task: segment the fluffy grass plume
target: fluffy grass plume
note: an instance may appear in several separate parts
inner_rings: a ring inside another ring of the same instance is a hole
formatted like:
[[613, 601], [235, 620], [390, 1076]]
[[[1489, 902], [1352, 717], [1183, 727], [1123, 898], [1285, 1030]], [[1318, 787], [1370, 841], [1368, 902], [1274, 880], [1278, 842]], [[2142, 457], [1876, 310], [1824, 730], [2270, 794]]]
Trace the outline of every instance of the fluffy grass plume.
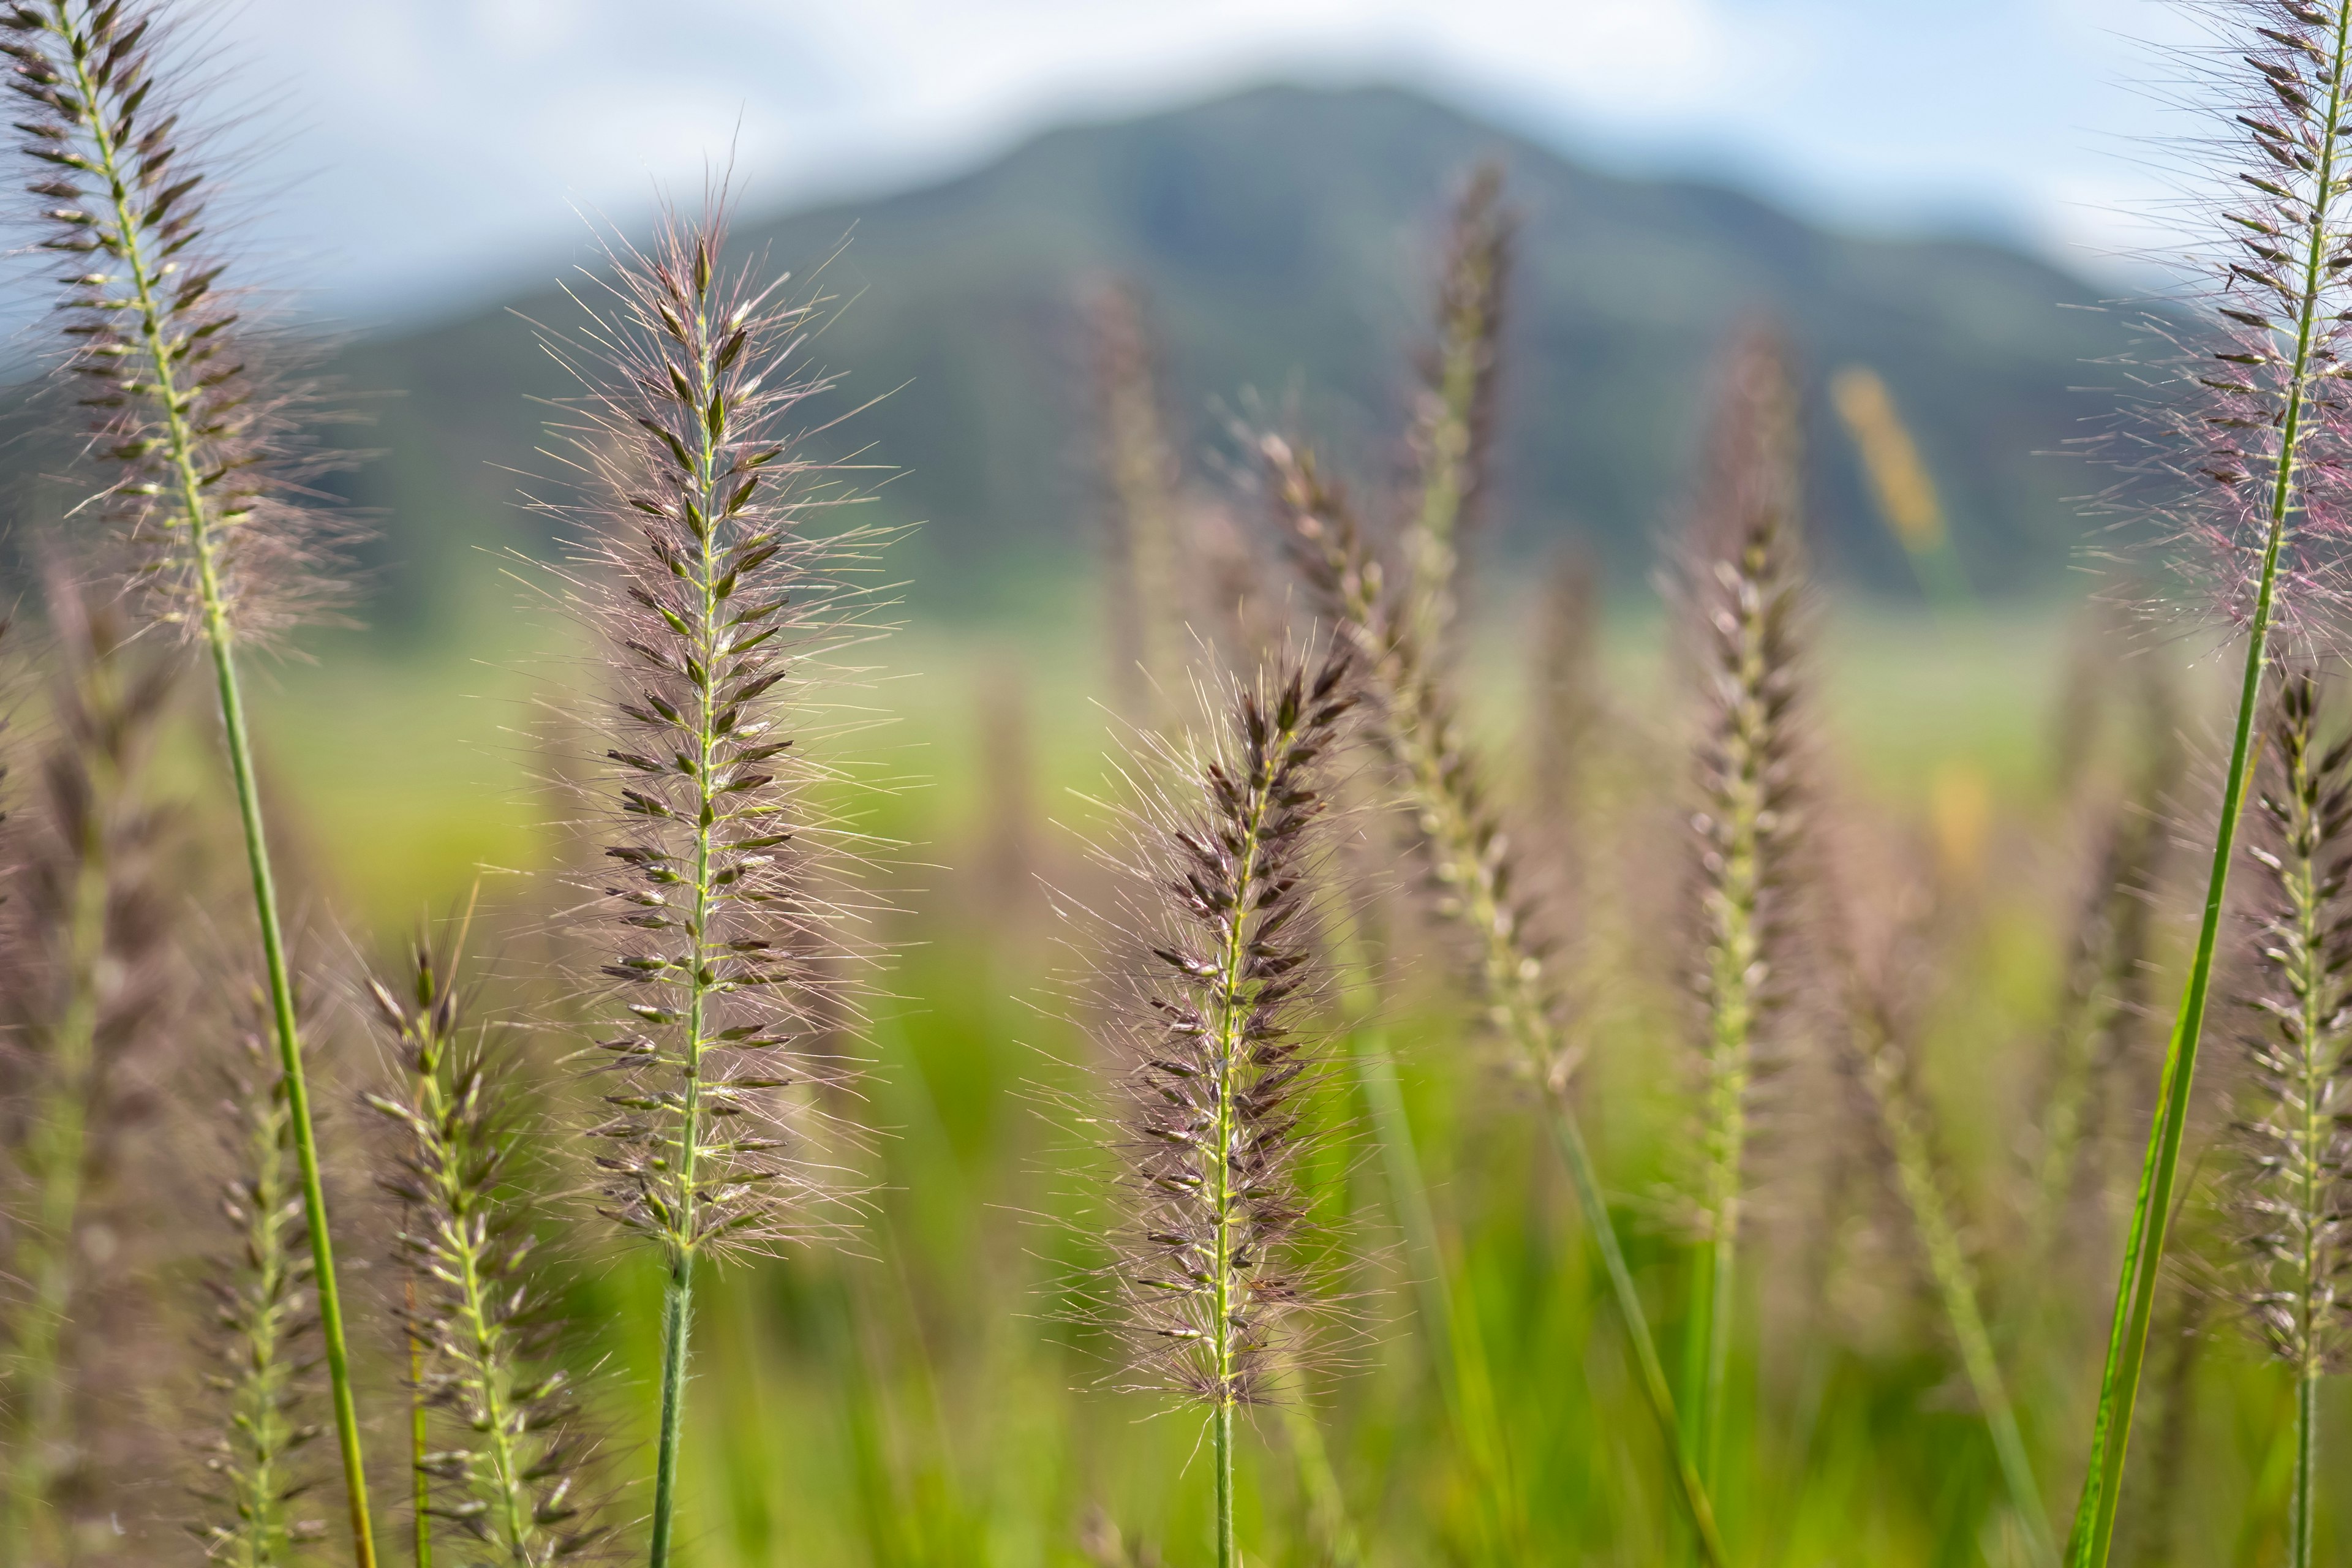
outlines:
[[2084, 1482], [2067, 1552], [2074, 1568], [2104, 1568], [2111, 1549], [2131, 1426], [2173, 1201], [2235, 839], [2252, 761], [2254, 728], [2277, 635], [2294, 636], [2324, 605], [2340, 600], [2347, 474], [2341, 461], [2352, 424], [2337, 377], [2352, 295], [2334, 253], [2348, 191], [2340, 161], [2352, 118], [2352, 0], [2234, 0], [2214, 11], [2228, 82], [2222, 109], [2238, 150], [2239, 201], [2219, 214], [2208, 279], [2214, 288], [2210, 331], [2180, 371], [2173, 438], [2158, 463], [2182, 493], [2176, 531], [2245, 642], [2231, 751], [2224, 777], [2199, 938], [2168, 1046], [2137, 1200], [2126, 1237]]
[[[408, 1333], [422, 1350], [415, 1391], [441, 1417], [429, 1425], [446, 1443], [415, 1456], [423, 1478], [438, 1484], [423, 1514], [464, 1532], [459, 1560], [541, 1568], [574, 1557], [602, 1538], [593, 1515], [576, 1495], [585, 1452], [569, 1378], [551, 1355], [562, 1326], [535, 1279], [534, 1247], [516, 1168], [538, 1144], [488, 1031], [468, 1025], [452, 973], [419, 946], [401, 994], [377, 981], [368, 988], [399, 1073], [395, 1085], [366, 1100], [395, 1131], [397, 1152], [381, 1184], [403, 1205], [397, 1253], [418, 1287], [409, 1307]], [[419, 1553], [430, 1562], [431, 1535], [420, 1525]]]
[[805, 668], [812, 643], [841, 630], [846, 590], [829, 574], [856, 548], [854, 533], [817, 529], [832, 496], [795, 424], [828, 382], [800, 368], [813, 307], [776, 302], [786, 279], [722, 262], [725, 213], [716, 203], [697, 218], [668, 216], [649, 248], [616, 254], [594, 321], [577, 341], [550, 339], [549, 349], [582, 383], [573, 442], [586, 492], [576, 518], [589, 559], [583, 587], [598, 634], [617, 662], [607, 789], [620, 835], [605, 852], [620, 880], [603, 890], [618, 944], [605, 971], [627, 1021], [600, 1045], [619, 1081], [604, 1098], [612, 1115], [597, 1128], [607, 1216], [658, 1249], [666, 1270], [665, 1358], [650, 1561], [658, 1568], [669, 1554], [697, 1262], [824, 1231], [843, 1217], [827, 1152], [834, 1125], [818, 1094], [839, 1083], [844, 1064], [818, 1048], [839, 1021], [841, 907], [807, 794], [813, 773], [785, 725], [807, 715]]
[[240, 1032], [235, 1062], [226, 1068], [218, 1117], [230, 1173], [221, 1190], [220, 1207], [230, 1235], [205, 1280], [214, 1299], [210, 1428], [195, 1533], [211, 1561], [233, 1568], [285, 1568], [324, 1534], [323, 1526], [301, 1514], [298, 1500], [316, 1483], [305, 1453], [320, 1435], [315, 1373], [320, 1352], [313, 1258], [308, 1242], [289, 1100], [275, 1053], [262, 1031]]
[[319, 592], [320, 580], [307, 569], [320, 538], [315, 513], [302, 504], [294, 416], [302, 398], [263, 371], [275, 345], [245, 322], [207, 216], [212, 172], [201, 167], [202, 142], [174, 103], [189, 62], [168, 45], [161, 7], [121, 0], [23, 0], [0, 13], [0, 47], [13, 61], [10, 83], [27, 112], [15, 126], [39, 210], [37, 251], [61, 263], [57, 372], [78, 393], [102, 510], [138, 559], [133, 576], [156, 618], [183, 627], [204, 649], [211, 666], [236, 794], [302, 1192], [356, 1563], [374, 1565], [358, 1417], [285, 946], [237, 669], [239, 643], [284, 622]]
[[1419, 848], [1445, 913], [1471, 934], [1487, 1016], [1513, 1049], [1517, 1068], [1540, 1088], [1548, 1118], [1612, 1283], [1613, 1298], [1634, 1350], [1637, 1373], [1664, 1441], [1674, 1487], [1709, 1563], [1725, 1561], [1706, 1487], [1684, 1447], [1675, 1403], [1569, 1092], [1573, 1059], [1559, 1024], [1559, 999], [1517, 897], [1513, 846], [1480, 785], [1475, 763], [1460, 740], [1453, 709], [1343, 492], [1324, 479], [1311, 451], [1269, 435], [1259, 442], [1259, 453], [1282, 529], [1315, 608], [1360, 655], [1373, 733], [1400, 774], [1420, 828]]
[[142, 1140], [139, 1111], [166, 1025], [171, 906], [154, 884], [164, 821], [147, 796], [146, 770], [173, 690], [173, 666], [125, 646], [131, 626], [111, 606], [91, 605], [60, 571], [50, 572], [45, 593], [55, 669], [47, 704], [54, 738], [41, 759], [34, 810], [25, 816], [12, 881], [18, 894], [0, 917], [0, 1031], [8, 1053], [9, 1268], [23, 1293], [6, 1306], [10, 1467], [5, 1479], [5, 1539], [11, 1562], [64, 1561], [80, 1513], [108, 1491], [89, 1429], [94, 1406], [127, 1394], [108, 1374], [139, 1367], [104, 1342], [132, 1292], [102, 1274], [82, 1232], [93, 1203], [120, 1227], [136, 1213], [114, 1211], [107, 1183]]
[[1098, 458], [1115, 519], [1110, 540], [1115, 573], [1109, 631], [1121, 690], [1135, 721], [1159, 725], [1182, 684], [1187, 658], [1187, 611], [1196, 596], [1184, 559], [1179, 489], [1181, 469], [1169, 438], [1159, 383], [1159, 361], [1141, 290], [1121, 279], [1100, 285], [1088, 303], [1095, 376]]
[[1463, 535], [1476, 521], [1486, 495], [1498, 398], [1499, 348], [1517, 216], [1504, 205], [1502, 170], [1487, 163], [1473, 173], [1452, 213], [1435, 309], [1436, 340], [1423, 359], [1410, 440], [1418, 480], [1414, 510], [1406, 535], [1415, 635], [1425, 647], [1438, 648], [1454, 616]]
[[2314, 1512], [2321, 1484], [2316, 1458], [2320, 1379], [2340, 1366], [2352, 1336], [2352, 1301], [2343, 1288], [2352, 1274], [2352, 902], [2346, 894], [2352, 847], [2352, 740], [2324, 743], [2317, 733], [2318, 690], [2309, 675], [2289, 675], [2275, 701], [2258, 791], [2251, 858], [2261, 868], [2262, 889], [2247, 937], [2252, 981], [2242, 1030], [2251, 1104], [2236, 1125], [2244, 1161], [2233, 1187], [2242, 1255], [2236, 1275], [2248, 1324], [2295, 1380], [2294, 1463], [2287, 1560], [2293, 1568], [2309, 1568], [2314, 1552]]
[[1751, 1121], [1774, 1041], [1773, 1019], [1796, 931], [1791, 908], [1801, 883], [1793, 865], [1801, 824], [1798, 754], [1805, 593], [1801, 563], [1802, 479], [1796, 393], [1778, 336], [1759, 329], [1737, 340], [1727, 358], [1684, 582], [1703, 716], [1696, 759], [1696, 808], [1691, 815], [1697, 887], [1697, 962], [1692, 982], [1699, 1005], [1700, 1130], [1696, 1212], [1701, 1239], [1687, 1311], [1684, 1391], [1691, 1450], [1710, 1486], [1718, 1479], [1727, 1384], [1738, 1296], [1738, 1261], [1747, 1204]]
[[1128, 1205], [1119, 1319], [1144, 1381], [1210, 1413], [1219, 1568], [1234, 1568], [1234, 1419], [1236, 1408], [1262, 1401], [1297, 1350], [1296, 1327], [1308, 1292], [1290, 1257], [1307, 1210], [1297, 1175], [1305, 1133], [1300, 1099], [1315, 1064], [1297, 1017], [1318, 983], [1305, 924], [1330, 753], [1354, 697], [1344, 654], [1313, 667], [1294, 661], [1234, 698], [1228, 727], [1205, 754], [1187, 760], [1181, 793], [1145, 806], [1123, 880], [1147, 966], [1115, 980], [1105, 1025], [1127, 1102], [1119, 1119]]

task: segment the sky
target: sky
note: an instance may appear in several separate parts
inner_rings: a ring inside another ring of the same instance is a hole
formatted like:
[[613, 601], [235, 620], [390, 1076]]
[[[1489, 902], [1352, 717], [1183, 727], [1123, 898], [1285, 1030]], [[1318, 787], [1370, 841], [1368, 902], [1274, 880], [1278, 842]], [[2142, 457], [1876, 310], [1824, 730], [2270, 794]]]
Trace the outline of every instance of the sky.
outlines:
[[954, 174], [1054, 124], [1138, 113], [1268, 80], [1412, 85], [1571, 153], [1623, 172], [1692, 174], [1747, 188], [1814, 219], [1875, 233], [1956, 231], [2005, 237], [2094, 275], [2141, 243], [2167, 178], [2137, 148], [2174, 126], [2160, 100], [2168, 60], [2150, 47], [2185, 36], [2183, 16], [2159, 0], [844, 0], [819, 6], [780, 0], [234, 0], [207, 21], [228, 107], [257, 150], [246, 177], [269, 216], [259, 235], [290, 284], [353, 325], [429, 312], [548, 272], [581, 249], [589, 215], [627, 225], [665, 191], [689, 193], [730, 153], [749, 205], [761, 210], [886, 191]]

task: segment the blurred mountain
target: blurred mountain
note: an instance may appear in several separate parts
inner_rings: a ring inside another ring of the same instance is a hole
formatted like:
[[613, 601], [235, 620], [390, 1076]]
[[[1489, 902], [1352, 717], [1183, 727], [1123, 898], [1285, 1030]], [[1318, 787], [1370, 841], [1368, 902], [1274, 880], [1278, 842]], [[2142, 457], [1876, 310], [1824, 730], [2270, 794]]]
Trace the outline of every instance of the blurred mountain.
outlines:
[[[740, 225], [738, 234], [842, 303], [816, 346], [819, 362], [845, 375], [842, 407], [881, 396], [849, 425], [867, 460], [898, 468], [880, 489], [880, 512], [924, 525], [901, 559], [918, 612], [981, 613], [1033, 604], [1093, 560], [1098, 532], [1082, 301], [1091, 282], [1116, 272], [1141, 283], [1163, 338], [1171, 402], [1206, 477], [1233, 410], [1289, 411], [1338, 448], [1375, 491], [1402, 472], [1398, 431], [1451, 195], [1475, 160], [1499, 159], [1523, 221], [1512, 300], [1490, 569], [1575, 537], [1620, 586], [1639, 584], [1682, 497], [1714, 355], [1731, 328], [1758, 314], [1777, 319], [1801, 356], [1811, 405], [1822, 561], [1833, 577], [1908, 593], [1910, 570], [1871, 511], [1843, 430], [1826, 413], [1821, 387], [1840, 365], [1865, 362], [1886, 378], [1944, 494], [1962, 564], [1982, 591], [2027, 594], [2057, 584], [2083, 529], [2068, 499], [2094, 483], [2080, 463], [2051, 456], [2109, 404], [2076, 390], [2126, 338], [2078, 279], [1991, 243], [1864, 239], [1816, 228], [1739, 193], [1702, 184], [1613, 178], [1403, 90], [1265, 88], [1169, 113], [1042, 134], [984, 169], [928, 189]], [[541, 295], [348, 348], [339, 368], [355, 388], [399, 389], [365, 440], [388, 453], [348, 481], [352, 500], [385, 511], [378, 621], [411, 622], [468, 543], [544, 545], [543, 531], [516, 506], [517, 469], [553, 470], [532, 448], [563, 381], [520, 316], [563, 328], [580, 309], [552, 286]]]

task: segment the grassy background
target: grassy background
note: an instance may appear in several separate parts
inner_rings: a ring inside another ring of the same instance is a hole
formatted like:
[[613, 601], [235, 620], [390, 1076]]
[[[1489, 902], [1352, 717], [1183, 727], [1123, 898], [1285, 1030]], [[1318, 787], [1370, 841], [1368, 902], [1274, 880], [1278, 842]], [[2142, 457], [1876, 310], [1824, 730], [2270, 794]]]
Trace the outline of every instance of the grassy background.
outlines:
[[[1079, 841], [1116, 733], [1089, 598], [1075, 588], [1055, 617], [889, 638], [850, 700], [890, 721], [850, 742], [885, 787], [855, 796], [868, 828], [908, 845], [888, 868], [895, 954], [870, 1029], [877, 1195], [858, 1247], [733, 1268], [705, 1296], [688, 1440], [689, 1561], [698, 1568], [774, 1563], [1024, 1564], [1101, 1559], [1100, 1511], [1139, 1550], [1180, 1564], [1207, 1558], [1209, 1479], [1198, 1420], [1113, 1387], [1102, 1334], [1065, 1320], [1060, 1285], [1095, 1257], [1071, 1196], [1087, 1163], [1042, 1110], [1086, 1049], [1054, 1002], [1067, 958], [1038, 884], [1084, 882]], [[1360, 1256], [1332, 1281], [1350, 1305], [1339, 1355], [1311, 1377], [1308, 1407], [1371, 1562], [1490, 1562], [1498, 1508], [1544, 1561], [1660, 1563], [1679, 1551], [1647, 1424], [1566, 1189], [1520, 1088], [1462, 1020], [1444, 951], [1423, 933], [1406, 937], [1403, 984], [1384, 1016], [1444, 1239], [1437, 1260], [1403, 1246], [1380, 1163], [1359, 1131], [1323, 1162], [1326, 1215], [1348, 1221]], [[1862, 818], [1916, 854], [1938, 908], [1937, 954], [1916, 975], [1923, 1064], [2045, 1491], [2063, 1511], [2078, 1480], [2116, 1223], [2035, 1278], [2011, 1268], [2021, 1187], [2062, 986], [2063, 943], [2084, 875], [2081, 822], [2114, 780], [2096, 764], [2064, 777], [2056, 761], [2083, 616], [2058, 605], [1933, 622], [1908, 605], [1832, 605], [1815, 667], [1825, 816]], [[1990, 1451], [1881, 1177], [1860, 1154], [1841, 1203], [1826, 1207], [1796, 1155], [1868, 1142], [1833, 1078], [1800, 1066], [1766, 1127], [1764, 1169], [1790, 1173], [1767, 1194], [1741, 1342], [1723, 1512], [1741, 1562], [1860, 1565], [2019, 1562]], [[258, 705], [268, 766], [314, 897], [382, 943], [483, 885], [502, 970], [520, 975], [541, 959], [549, 866], [565, 844], [537, 700], [574, 669], [563, 626], [488, 581], [462, 634], [433, 647], [339, 637], [277, 670]], [[1601, 662], [1612, 711], [1587, 852], [1600, 864], [1581, 909], [1586, 1112], [1672, 1360], [1685, 1261], [1672, 1201], [1686, 1112], [1685, 1019], [1674, 996], [1680, 693], [1660, 616], [1629, 605], [1609, 616]], [[2126, 1510], [2130, 1561], [2260, 1563], [2283, 1530], [2285, 1384], [2224, 1325], [2190, 1367], [2189, 1405], [2150, 1392]], [[592, 1325], [616, 1474], [646, 1468], [658, 1285], [651, 1258], [613, 1254], [583, 1229], [572, 1309]], [[1500, 1503], [1486, 1499], [1447, 1417], [1412, 1290], [1444, 1277], [1489, 1360], [1509, 1473]], [[1251, 1562], [1321, 1563], [1290, 1424], [1261, 1412], [1247, 1442], [1242, 1488]], [[1525, 793], [1527, 606], [1491, 605], [1465, 685], [1507, 797]], [[2154, 1075], [2144, 1049], [2126, 1062], [2095, 1163], [2112, 1210]], [[2188, 642], [2144, 656], [2182, 667], [2184, 727], [2200, 739], [2221, 695]], [[1361, 1128], [1361, 1106], [1343, 1076], [1322, 1108], [1337, 1126]], [[2173, 1420], [2188, 1458], [2177, 1479], [2151, 1473]], [[2344, 1523], [2328, 1520], [2322, 1559], [2343, 1561]], [[2151, 1380], [2170, 1377], [2178, 1334], [2151, 1357]], [[2352, 1437], [2339, 1388], [2328, 1436]]]

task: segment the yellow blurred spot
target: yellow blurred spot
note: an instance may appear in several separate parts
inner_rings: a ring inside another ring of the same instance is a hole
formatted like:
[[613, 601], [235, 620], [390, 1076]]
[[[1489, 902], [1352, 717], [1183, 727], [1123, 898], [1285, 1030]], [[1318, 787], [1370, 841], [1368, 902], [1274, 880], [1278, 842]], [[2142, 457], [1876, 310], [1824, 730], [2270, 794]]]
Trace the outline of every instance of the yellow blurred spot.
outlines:
[[1948, 882], [1964, 885], [1976, 883], [1982, 868], [1991, 814], [1990, 784], [1980, 768], [1969, 762], [1948, 761], [1938, 765], [1931, 779], [1928, 802], [1930, 825], [1939, 865]]
[[1837, 372], [1831, 383], [1832, 400], [1859, 449], [1882, 516], [1905, 548], [1916, 554], [1938, 550], [1944, 542], [1945, 530], [1938, 499], [1907, 428], [1904, 426], [1883, 378], [1865, 365], [1850, 365]]

